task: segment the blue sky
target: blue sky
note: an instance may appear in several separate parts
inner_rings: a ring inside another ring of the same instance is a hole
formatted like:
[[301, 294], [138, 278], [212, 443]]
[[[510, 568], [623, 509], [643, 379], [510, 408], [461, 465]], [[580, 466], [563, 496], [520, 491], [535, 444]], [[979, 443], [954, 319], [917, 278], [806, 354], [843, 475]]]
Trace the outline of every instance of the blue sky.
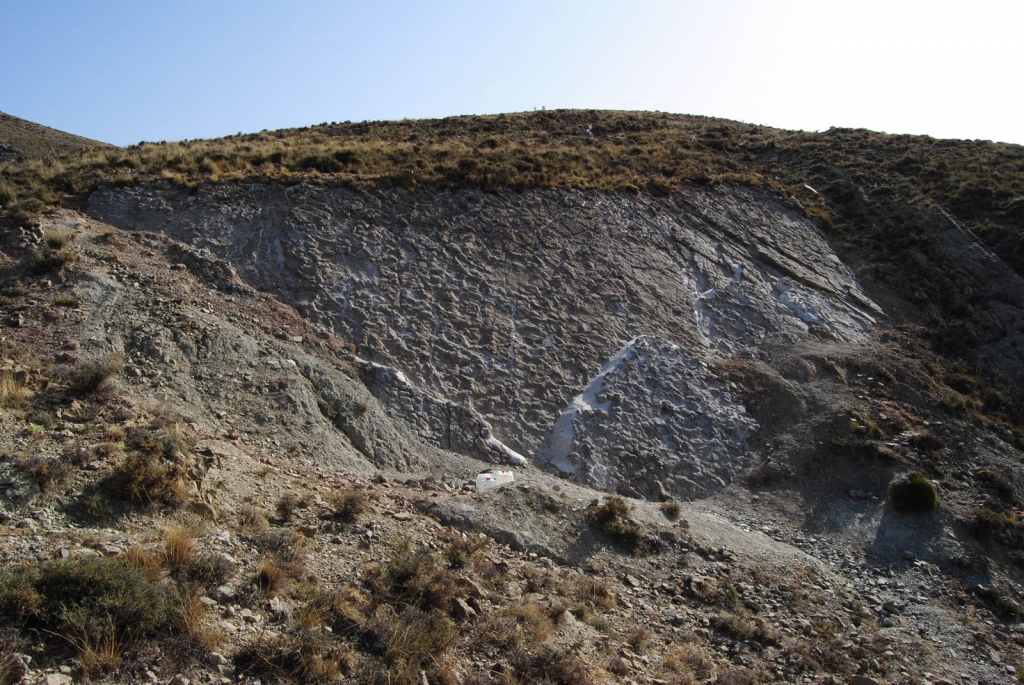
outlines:
[[834, 126], [1024, 143], [1024, 3], [977, 0], [970, 3], [723, 0], [718, 2], [619, 0], [420, 2], [235, 1], [115, 2], [0, 0], [3, 34], [0, 49], [0, 111], [115, 144], [214, 136], [334, 121], [415, 118], [567, 107], [650, 110], [717, 116], [785, 128], [819, 130]]

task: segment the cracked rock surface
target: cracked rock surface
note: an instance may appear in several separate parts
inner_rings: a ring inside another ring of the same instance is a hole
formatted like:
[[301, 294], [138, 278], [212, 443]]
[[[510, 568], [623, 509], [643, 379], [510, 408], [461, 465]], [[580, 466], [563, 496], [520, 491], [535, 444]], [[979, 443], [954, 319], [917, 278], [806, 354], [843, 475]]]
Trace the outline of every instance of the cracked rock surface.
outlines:
[[[487, 425], [506, 448], [542, 463], [554, 456], [567, 472], [576, 473], [585, 482], [656, 497], [663, 493], [685, 499], [713, 493], [742, 465], [743, 437], [752, 426], [741, 405], [724, 403], [726, 415], [736, 415], [727, 435], [717, 435], [717, 428], [685, 448], [680, 445], [686, 430], [697, 430], [685, 411], [671, 419], [654, 418], [668, 394], [663, 364], [642, 364], [616, 375], [624, 396], [645, 400], [584, 417], [583, 443], [569, 452], [591, 459], [591, 465], [565, 468], [568, 455], [551, 448], [558, 417], [624, 344], [639, 336], [677, 347], [682, 365], [766, 344], [823, 338], [853, 345], [863, 342], [879, 312], [812, 224], [778, 204], [773, 197], [751, 190], [691, 190], [680, 196], [661, 198], [596, 192], [533, 191], [520, 194], [357, 192], [311, 184], [288, 187], [203, 185], [194, 194], [162, 185], [98, 190], [90, 200], [91, 215], [124, 229], [160, 232], [199, 251], [188, 259], [244, 284], [277, 294], [307, 318], [357, 345], [359, 356], [401, 372], [422, 394], [466, 408], [453, 442], [449, 422], [439, 429], [437, 417], [422, 414], [423, 401], [377, 393], [392, 413], [442, 445], [480, 456], [505, 450], [489, 445], [479, 426]], [[616, 435], [625, 426], [638, 430], [632, 452], [623, 448], [633, 432]], [[698, 384], [714, 390], [721, 382], [704, 375]], [[651, 453], [655, 466], [635, 453]]]

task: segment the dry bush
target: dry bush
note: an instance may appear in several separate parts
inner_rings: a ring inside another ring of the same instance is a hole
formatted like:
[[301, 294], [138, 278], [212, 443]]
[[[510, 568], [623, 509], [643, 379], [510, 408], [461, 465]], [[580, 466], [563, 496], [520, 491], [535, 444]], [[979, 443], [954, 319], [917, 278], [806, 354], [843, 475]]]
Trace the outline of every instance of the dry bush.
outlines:
[[275, 506], [275, 510], [279, 519], [285, 522], [291, 521], [298, 506], [300, 501], [296, 494], [289, 492], [285, 492], [278, 500]]
[[166, 461], [151, 452], [133, 451], [121, 462], [104, 482], [105, 489], [118, 499], [137, 504], [156, 504], [172, 507], [178, 507], [188, 501], [187, 473], [181, 464]]
[[614, 608], [616, 604], [616, 599], [614, 594], [606, 583], [587, 576], [582, 576], [572, 583], [570, 594], [575, 600], [589, 607], [604, 611]]
[[404, 547], [397, 550], [390, 559], [380, 564], [368, 567], [364, 581], [376, 605], [387, 604], [398, 606], [413, 606], [425, 611], [430, 610], [446, 611], [450, 608], [451, 600], [459, 594], [459, 579], [439, 562], [433, 554], [426, 550], [414, 551]]
[[368, 509], [368, 499], [363, 491], [355, 489], [347, 489], [337, 492], [332, 492], [328, 499], [328, 503], [336, 518], [343, 521], [354, 521]]
[[104, 432], [104, 441], [110, 443], [119, 443], [125, 440], [127, 433], [123, 427], [118, 425], [108, 425]]
[[368, 599], [364, 595], [351, 587], [340, 590], [327, 590], [318, 588], [307, 599], [305, 603], [296, 613], [295, 621], [301, 628], [310, 629], [319, 625], [328, 625], [336, 636], [355, 637], [362, 631], [367, 619], [365, 613], [369, 605]]
[[379, 675], [365, 674], [373, 680], [360, 680], [364, 682], [388, 682], [397, 685], [419, 685], [422, 681], [420, 671], [432, 671], [443, 658], [446, 652], [454, 646], [458, 638], [458, 629], [449, 617], [437, 611], [423, 611], [413, 606], [407, 606], [398, 612], [389, 606], [380, 606], [371, 617], [361, 638], [361, 643], [367, 651], [378, 656], [386, 667], [386, 681], [380, 681], [380, 669], [375, 669]]
[[465, 567], [477, 553], [489, 547], [489, 538], [470, 535], [463, 533], [453, 533], [445, 536], [445, 544], [441, 553], [443, 558], [450, 568], [457, 569]]
[[629, 644], [635, 651], [639, 652], [645, 649], [650, 643], [652, 635], [651, 631], [647, 628], [643, 626], [638, 626], [629, 632], [626, 638], [625, 642]]
[[351, 647], [337, 642], [326, 632], [301, 628], [275, 639], [258, 639], [242, 648], [235, 658], [235, 664], [246, 674], [269, 682], [292, 683], [312, 683], [335, 682], [339, 676], [351, 674], [355, 665], [355, 656]]
[[265, 531], [269, 526], [269, 522], [265, 513], [261, 508], [251, 505], [244, 505], [239, 509], [238, 516], [238, 521], [240, 526], [246, 530], [258, 532]]
[[621, 544], [634, 554], [641, 554], [657, 550], [661, 544], [658, 539], [647, 535], [642, 526], [631, 517], [632, 511], [630, 506], [623, 498], [616, 495], [606, 496], [604, 503], [592, 505], [586, 510], [585, 518], [591, 526]]
[[691, 643], [675, 643], [668, 648], [664, 661], [665, 667], [670, 671], [678, 676], [683, 676], [701, 682], [714, 678], [716, 671], [714, 662], [705, 650]]
[[44, 230], [43, 235], [43, 240], [47, 247], [54, 249], [59, 249], [64, 247], [74, 236], [73, 232], [52, 228]]
[[120, 353], [111, 353], [101, 358], [80, 362], [69, 374], [70, 385], [73, 390], [83, 393], [94, 393], [101, 389], [108, 380], [120, 373], [124, 367], [124, 356]]
[[35, 254], [33, 266], [37, 273], [42, 274], [57, 270], [75, 263], [77, 259], [75, 252], [69, 247], [65, 246], [57, 250], [49, 249], [41, 249]]
[[187, 567], [195, 558], [195, 535], [184, 526], [174, 526], [164, 536], [164, 564], [173, 571]]
[[27, 647], [27, 643], [17, 630], [12, 628], [0, 629], [0, 685], [16, 685], [21, 682], [27, 671], [27, 665], [19, 656]]
[[18, 469], [35, 481], [43, 493], [48, 493], [61, 486], [67, 482], [71, 475], [71, 469], [65, 461], [59, 458], [34, 455], [19, 459], [17, 463]]
[[677, 521], [680, 519], [682, 512], [682, 508], [679, 502], [673, 500], [664, 502], [659, 507], [666, 517], [673, 521]]
[[525, 682], [541, 682], [553, 685], [590, 685], [595, 682], [590, 675], [586, 666], [580, 659], [569, 653], [550, 646], [544, 646], [534, 652], [523, 649], [515, 649], [510, 656], [510, 664], [514, 673]]

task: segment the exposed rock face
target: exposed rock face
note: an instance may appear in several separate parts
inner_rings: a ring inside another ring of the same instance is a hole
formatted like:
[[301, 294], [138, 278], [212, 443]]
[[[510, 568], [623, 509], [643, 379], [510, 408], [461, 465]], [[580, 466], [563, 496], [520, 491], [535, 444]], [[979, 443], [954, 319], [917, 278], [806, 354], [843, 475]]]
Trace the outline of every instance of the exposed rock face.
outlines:
[[[696, 189], [669, 199], [593, 192], [537, 191], [518, 194], [367, 192], [304, 185], [289, 187], [220, 185], [201, 186], [194, 197], [166, 186], [98, 190], [91, 199], [90, 213], [121, 228], [165, 233], [198, 249], [189, 259], [234, 284], [235, 271], [245, 284], [279, 294], [309, 319], [356, 343], [361, 357], [400, 370], [410, 383], [403, 391], [363, 375], [387, 409], [442, 446], [474, 454], [507, 454], [483, 426], [510, 449], [541, 461], [552, 459], [562, 470], [592, 484], [649, 496], [697, 497], [716, 491], [742, 464], [743, 442], [755, 424], [700, 361], [749, 347], [816, 337], [856, 344], [864, 339], [879, 311], [812, 225], [758, 191]], [[595, 397], [584, 412], [571, 407], [608, 361], [602, 390], [622, 398], [619, 402]], [[429, 413], [448, 400], [463, 408], [455, 424]], [[693, 402], [708, 403], [715, 411], [700, 417]], [[613, 361], [617, 352], [641, 335], [629, 353]]]

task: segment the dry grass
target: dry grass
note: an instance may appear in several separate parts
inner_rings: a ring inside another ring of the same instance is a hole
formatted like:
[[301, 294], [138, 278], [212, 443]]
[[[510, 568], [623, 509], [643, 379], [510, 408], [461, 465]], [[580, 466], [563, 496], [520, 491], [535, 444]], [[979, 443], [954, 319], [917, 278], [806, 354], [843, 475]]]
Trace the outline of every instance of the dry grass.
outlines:
[[69, 381], [72, 389], [84, 393], [94, 393], [101, 389], [108, 380], [121, 373], [124, 367], [124, 355], [119, 353], [112, 353], [100, 358], [81, 362], [70, 372]]
[[269, 527], [269, 522], [266, 514], [261, 508], [251, 505], [244, 505], [239, 509], [238, 516], [238, 521], [240, 526], [247, 530], [257, 532], [266, 531]]
[[17, 461], [17, 465], [19, 470], [27, 475], [35, 481], [43, 493], [48, 493], [53, 491], [65, 484], [71, 476], [71, 469], [65, 461], [59, 458], [40, 455], [25, 456]]
[[74, 236], [72, 232], [54, 228], [43, 231], [43, 240], [46, 246], [52, 249], [57, 250], [64, 247]]
[[347, 489], [340, 491], [331, 493], [328, 499], [328, 503], [336, 518], [343, 521], [354, 521], [367, 510], [369, 505], [366, 495], [363, 491], [355, 489]]
[[31, 398], [31, 393], [24, 384], [15, 379], [14, 374], [8, 371], [0, 371], [0, 406], [12, 409], [22, 409], [27, 406]]
[[207, 620], [210, 613], [209, 607], [200, 600], [201, 594], [191, 588], [184, 588], [177, 607], [176, 626], [180, 633], [207, 652], [213, 650], [226, 640], [226, 633], [217, 625]]
[[174, 526], [164, 535], [164, 564], [172, 570], [186, 568], [196, 559], [195, 537], [191, 530], [183, 526]]

